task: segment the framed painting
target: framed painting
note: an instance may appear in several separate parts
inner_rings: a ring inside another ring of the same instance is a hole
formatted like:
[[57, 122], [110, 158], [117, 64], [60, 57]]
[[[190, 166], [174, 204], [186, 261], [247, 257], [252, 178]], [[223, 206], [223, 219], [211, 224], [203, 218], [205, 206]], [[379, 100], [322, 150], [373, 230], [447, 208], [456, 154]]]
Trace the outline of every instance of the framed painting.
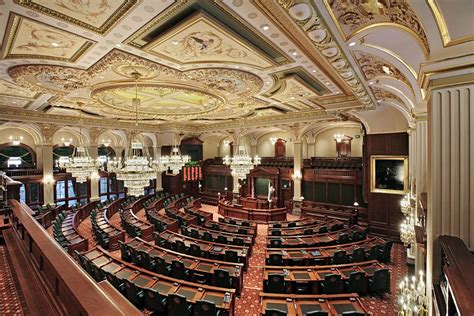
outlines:
[[371, 156], [371, 192], [378, 193], [401, 194], [405, 194], [409, 191], [408, 184], [408, 156]]

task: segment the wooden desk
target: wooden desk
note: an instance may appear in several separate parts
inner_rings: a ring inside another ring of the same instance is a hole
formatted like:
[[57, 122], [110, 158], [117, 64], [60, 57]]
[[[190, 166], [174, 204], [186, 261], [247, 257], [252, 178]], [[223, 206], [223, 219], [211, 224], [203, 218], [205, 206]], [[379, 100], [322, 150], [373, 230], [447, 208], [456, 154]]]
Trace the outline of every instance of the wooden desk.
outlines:
[[[204, 223], [200, 226], [216, 231], [220, 231], [234, 233], [238, 233], [240, 234], [252, 236], [253, 239], [255, 239], [257, 230], [255, 226], [248, 226], [234, 225], [223, 222], [208, 221]], [[243, 234], [244, 230], [247, 234]]]
[[268, 200], [258, 199], [259, 198], [245, 197], [241, 197], [239, 200], [238, 204], [241, 204], [244, 208], [257, 209], [267, 209], [269, 208], [269, 204]]
[[336, 274], [341, 275], [341, 279], [348, 280], [352, 272], [364, 272], [367, 278], [371, 278], [376, 270], [383, 269], [386, 267], [375, 259], [370, 261], [338, 265], [318, 266], [268, 266], [264, 267], [264, 282], [268, 280], [270, 274], [280, 274], [285, 276], [286, 293], [292, 293], [296, 294], [295, 290], [297, 285], [306, 284], [311, 292], [310, 294], [319, 294], [319, 284], [324, 281], [325, 276], [328, 274]]
[[317, 311], [319, 310], [328, 312], [329, 315], [340, 315], [344, 312], [349, 311], [358, 311], [369, 315], [367, 309], [364, 307], [357, 294], [346, 294], [324, 295], [301, 295], [273, 294], [260, 292], [260, 296], [262, 309], [260, 314], [264, 315], [267, 309], [276, 309], [285, 312], [290, 316], [303, 315], [311, 311]]
[[[324, 221], [313, 224], [307, 226], [303, 226], [280, 228], [268, 228], [268, 236], [278, 236], [274, 234], [274, 232], [278, 233], [282, 236], [306, 235], [314, 234], [318, 233], [320, 228], [326, 227], [327, 231], [335, 231], [344, 228], [344, 226], [342, 222], [335, 220], [331, 220], [327, 221]], [[306, 232], [310, 230], [314, 232], [308, 233]]]
[[337, 244], [340, 236], [345, 234], [349, 235], [352, 233], [362, 233], [363, 228], [354, 226], [353, 227], [331, 232], [323, 233], [319, 233], [310, 235], [288, 236], [268, 236], [267, 243], [267, 248], [272, 248], [271, 241], [273, 240], [282, 242], [280, 248], [296, 248], [319, 247]]
[[[228, 242], [222, 244], [229, 244], [236, 245], [235, 239], [242, 239], [244, 246], [251, 248], [250, 247], [254, 244], [254, 240], [250, 235], [237, 234], [219, 231], [215, 231], [211, 229], [205, 228], [195, 225], [189, 225], [187, 228], [183, 226], [182, 231], [183, 235], [198, 239], [204, 240], [204, 233], [208, 233], [212, 236], [213, 242], [218, 243], [222, 243], [218, 241], [218, 236], [224, 236]], [[194, 237], [193, 234], [197, 234]], [[249, 253], [250, 256], [250, 250]]]
[[291, 225], [296, 225], [293, 227], [300, 227], [312, 225], [319, 223], [323, 220], [320, 219], [319, 219], [307, 217], [305, 218], [300, 218], [299, 220], [295, 221], [286, 221], [286, 220], [273, 223], [269, 223], [269, 229], [272, 228], [278, 228], [274, 226], [279, 224], [280, 228], [292, 228]]
[[253, 221], [243, 220], [235, 218], [229, 217], [221, 217], [217, 219], [220, 223], [224, 223], [238, 226], [247, 227], [254, 227], [256, 230], [257, 224], [257, 223]]
[[198, 274], [206, 275], [207, 281], [212, 283], [213, 275], [215, 270], [220, 269], [228, 271], [231, 280], [232, 288], [236, 289], [236, 293], [239, 295], [243, 287], [243, 263], [232, 263], [203, 258], [199, 258], [191, 255], [179, 253], [171, 250], [160, 247], [139, 238], [135, 238], [127, 242], [126, 245], [132, 247], [140, 252], [146, 252], [152, 257], [159, 257], [165, 260], [166, 263], [170, 266], [173, 260], [183, 261], [187, 269], [193, 272], [192, 279]]
[[191, 244], [199, 245], [203, 253], [207, 254], [209, 258], [214, 258], [219, 260], [224, 261], [225, 251], [228, 250], [232, 250], [236, 252], [239, 260], [238, 262], [244, 264], [244, 270], [247, 270], [249, 262], [249, 248], [244, 246], [229, 245], [225, 245], [217, 243], [200, 240], [179, 234], [170, 231], [166, 231], [159, 234], [154, 233], [155, 244], [164, 247], [168, 249], [176, 249], [175, 244], [177, 240], [184, 242], [187, 251], [189, 251]]
[[[183, 280], [173, 278], [155, 273], [138, 267], [120, 259], [116, 258], [99, 246], [87, 252], [80, 254], [87, 260], [105, 273], [111, 273], [121, 280], [126, 279], [130, 281], [141, 288], [149, 288], [157, 290], [164, 297], [174, 293], [182, 295], [186, 297], [188, 302], [192, 304], [199, 300], [209, 300], [216, 303], [216, 307], [227, 315], [233, 315], [235, 299], [235, 290], [231, 289], [224, 289], [203, 284], [197, 284]], [[226, 293], [230, 293], [230, 303], [225, 303], [223, 299]], [[212, 301], [212, 297], [217, 298]]]
[[290, 266], [297, 264], [306, 266], [315, 264], [316, 262], [320, 265], [329, 265], [335, 252], [342, 250], [345, 250], [349, 256], [355, 248], [364, 248], [367, 252], [373, 245], [384, 245], [385, 241], [380, 238], [372, 237], [364, 240], [347, 244], [321, 247], [315, 247], [302, 249], [286, 248], [267, 248], [266, 253], [266, 259], [268, 259], [271, 254], [282, 254], [284, 265]]
[[273, 221], [282, 221], [286, 220], [287, 208], [261, 209], [257, 209], [245, 208], [241, 206], [233, 205], [230, 202], [221, 200], [218, 204], [218, 213], [223, 216], [256, 221], [254, 222], [267, 223]]
[[168, 199], [169, 195], [167, 193], [164, 197], [158, 198], [149, 205], [145, 210], [147, 218], [150, 223], [154, 224], [156, 230], [158, 228], [157, 222], [159, 222], [163, 225], [165, 230], [170, 230], [178, 233], [179, 227], [178, 221], [158, 212], [163, 208], [164, 202]]

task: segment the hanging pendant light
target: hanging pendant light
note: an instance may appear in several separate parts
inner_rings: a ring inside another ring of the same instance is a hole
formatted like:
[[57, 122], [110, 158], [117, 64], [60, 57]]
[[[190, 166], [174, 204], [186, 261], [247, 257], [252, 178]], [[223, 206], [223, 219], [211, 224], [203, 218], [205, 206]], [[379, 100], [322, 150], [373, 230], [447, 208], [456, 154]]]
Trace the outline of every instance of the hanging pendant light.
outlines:
[[80, 108], [82, 107], [82, 103], [78, 102], [79, 108], [80, 133], [79, 144], [74, 150], [72, 157], [58, 162], [60, 168], [66, 168], [66, 172], [71, 173], [72, 177], [76, 178], [76, 182], [83, 183], [95, 173], [97, 173], [100, 166], [100, 163], [90, 157], [87, 147], [83, 146], [82, 135], [82, 112]]
[[171, 155], [167, 156], [160, 157], [159, 162], [165, 169], [165, 170], [169, 168], [172, 172], [173, 174], [177, 175], [184, 166], [191, 161], [191, 160], [190, 156], [186, 155], [181, 155], [179, 147], [177, 143], [178, 136], [176, 132], [175, 136], [174, 145], [172, 148]]
[[[124, 185], [127, 189], [128, 195], [135, 196], [139, 196], [144, 195], [144, 188], [150, 185], [150, 180], [157, 179], [157, 174], [154, 161], [148, 157], [145, 149], [140, 141], [134, 140], [130, 136], [130, 143], [127, 156], [124, 160], [115, 158], [107, 164], [108, 171], [116, 173], [117, 179], [124, 181]], [[132, 104], [135, 108], [135, 124], [138, 133], [138, 108], [140, 105], [140, 100], [138, 97], [138, 80], [141, 75], [138, 71], [132, 74], [135, 78], [135, 98], [132, 99]]]
[[[230, 166], [232, 176], [238, 178], [236, 179], [244, 180], [253, 168], [261, 163], [261, 158], [257, 155], [253, 158], [248, 155], [247, 150], [245, 145], [239, 144], [241, 135], [242, 124], [239, 129], [239, 133], [237, 137], [237, 153], [234, 154], [233, 157], [225, 156], [223, 160], [223, 164]], [[242, 107], [243, 109], [243, 103], [240, 104], [241, 110], [241, 116], [243, 116]]]

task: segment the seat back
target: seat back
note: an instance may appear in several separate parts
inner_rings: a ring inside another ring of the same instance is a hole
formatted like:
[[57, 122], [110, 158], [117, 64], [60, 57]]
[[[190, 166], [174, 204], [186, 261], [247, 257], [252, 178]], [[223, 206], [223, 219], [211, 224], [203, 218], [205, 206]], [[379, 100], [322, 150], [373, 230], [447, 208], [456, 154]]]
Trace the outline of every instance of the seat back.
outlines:
[[281, 239], [270, 239], [270, 243], [272, 248], [281, 247], [282, 243]]
[[217, 309], [215, 303], [208, 301], [202, 300], [200, 300], [195, 302], [193, 309], [193, 315], [198, 316], [213, 316], [217, 315]]
[[349, 238], [348, 234], [343, 233], [345, 234], [340, 234], [338, 240], [338, 244], [344, 244], [349, 242]]
[[324, 294], [339, 294], [343, 292], [343, 284], [341, 280], [341, 276], [337, 274], [330, 274], [325, 276], [324, 285]]
[[327, 233], [328, 231], [328, 230], [327, 226], [322, 226], [320, 227], [319, 228], [319, 233]]
[[129, 301], [138, 308], [142, 308], [143, 304], [143, 292], [132, 282], [126, 279], [124, 280], [125, 286], [126, 295]]
[[379, 260], [386, 263], [386, 262], [390, 262], [392, 245], [393, 245], [393, 241], [387, 241], [380, 252]]
[[186, 247], [184, 242], [180, 240], [176, 240], [175, 243], [175, 245], [176, 251], [181, 253], [185, 253]]
[[168, 266], [166, 262], [163, 258], [159, 257], [155, 257], [152, 259], [154, 259], [156, 266], [155, 271], [160, 274], [164, 275], [168, 275], [169, 273]]
[[287, 313], [283, 311], [275, 309], [266, 309], [264, 315], [267, 316], [283, 316], [287, 315]]
[[388, 269], [380, 269], [375, 271], [372, 280], [371, 288], [370, 291], [382, 294], [390, 291], [390, 274]]
[[165, 300], [160, 294], [160, 293], [150, 288], [145, 288], [144, 291], [144, 306], [147, 310], [159, 313], [163, 313], [164, 311], [165, 305], [164, 307]]
[[239, 259], [236, 251], [232, 250], [226, 250], [225, 253], [225, 261], [228, 262], [239, 262]]
[[352, 293], [357, 293], [361, 295], [363, 295], [367, 293], [367, 281], [365, 277], [365, 273], [360, 271], [361, 272], [352, 272], [349, 278], [348, 286], [347, 288], [347, 292]]
[[190, 250], [190, 254], [194, 256], [201, 257], [202, 257], [202, 253], [201, 248], [199, 245], [195, 244], [191, 244]]
[[380, 255], [380, 253], [381, 245], [375, 245], [371, 247], [368, 254], [368, 259], [371, 260], [378, 260]]
[[154, 259], [151, 257], [149, 253], [145, 252], [141, 252], [142, 258], [142, 264], [144, 268], [151, 271], [155, 271], [156, 267], [156, 263]]
[[271, 235], [274, 236], [281, 236], [281, 231], [277, 229], [278, 230], [272, 230]]
[[176, 294], [169, 294], [168, 297], [167, 303], [168, 307], [169, 315], [189, 315], [189, 304], [187, 301], [186, 297]]
[[333, 256], [333, 263], [336, 264], [343, 264], [348, 262], [348, 258], [347, 254], [345, 250], [342, 250], [335, 252]]
[[273, 253], [275, 254], [271, 254], [268, 260], [268, 264], [271, 265], [279, 266], [283, 265], [283, 256], [281, 254]]
[[244, 240], [241, 238], [234, 238], [233, 240], [233, 244], [236, 245], [238, 245], [243, 246], [244, 244]]
[[214, 270], [214, 285], [218, 287], [231, 288], [231, 283], [229, 275], [229, 272], [226, 270], [221, 269], [218, 269]]
[[306, 316], [327, 316], [329, 315], [328, 312], [324, 311], [311, 311], [307, 313], [306, 312]]
[[123, 242], [119, 240], [120, 241], [118, 241], [121, 253], [121, 257], [123, 261], [124, 260], [130, 262], [131, 260], [131, 256], [130, 252], [127, 247]]
[[185, 267], [183, 262], [178, 260], [172, 260], [171, 267], [171, 276], [175, 278], [181, 279], [185, 279]]
[[267, 292], [272, 293], [277, 293], [284, 294], [285, 292], [285, 284], [284, 275], [278, 274], [269, 274], [268, 276], [266, 293]]
[[204, 232], [203, 235], [203, 240], [210, 241], [211, 241], [212, 243], [213, 239], [212, 235], [208, 232]]
[[217, 238], [216, 242], [226, 244], [228, 244], [228, 240], [226, 236], [221, 235], [220, 234]]
[[365, 249], [363, 248], [357, 248], [353, 250], [352, 257], [352, 262], [360, 262], [365, 261], [366, 255]]

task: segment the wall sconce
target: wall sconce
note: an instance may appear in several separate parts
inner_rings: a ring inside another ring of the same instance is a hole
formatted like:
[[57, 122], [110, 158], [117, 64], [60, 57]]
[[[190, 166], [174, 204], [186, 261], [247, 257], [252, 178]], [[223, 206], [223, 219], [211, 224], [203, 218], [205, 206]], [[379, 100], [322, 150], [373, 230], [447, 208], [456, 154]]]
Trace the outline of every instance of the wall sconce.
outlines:
[[340, 133], [338, 133], [334, 135], [334, 138], [337, 143], [343, 142], [342, 141], [345, 137], [345, 135]]
[[61, 143], [62, 141], [63, 145], [67, 147], [71, 145], [72, 143], [72, 138], [67, 139], [63, 138], [61, 138]]
[[305, 196], [301, 196], [300, 198], [301, 202], [303, 202], [305, 198], [303, 197]]
[[223, 141], [224, 146], [228, 146], [230, 143], [230, 141], [226, 139]]
[[226, 187], [224, 189], [227, 193], [228, 188]]
[[269, 139], [272, 145], [275, 145], [278, 140], [278, 138], [276, 137], [272, 137]]
[[21, 145], [20, 144], [23, 140], [24, 139], [23, 136], [10, 136], [9, 139], [12, 143], [15, 146]]
[[357, 201], [353, 203], [353, 206], [357, 208], [358, 206], [359, 208], [359, 203]]
[[103, 138], [102, 143], [105, 147], [109, 147], [111, 143], [111, 140], [109, 139], [104, 139]]
[[293, 180], [301, 180], [302, 178], [301, 172], [299, 171], [295, 171], [293, 175], [292, 176]]
[[43, 183], [48, 185], [52, 185], [56, 182], [55, 181], [52, 175], [45, 175], [43, 179]]
[[401, 208], [401, 212], [406, 216], [409, 216], [411, 213], [411, 206], [410, 195], [408, 194], [407, 193], [401, 201], [400, 204]]

